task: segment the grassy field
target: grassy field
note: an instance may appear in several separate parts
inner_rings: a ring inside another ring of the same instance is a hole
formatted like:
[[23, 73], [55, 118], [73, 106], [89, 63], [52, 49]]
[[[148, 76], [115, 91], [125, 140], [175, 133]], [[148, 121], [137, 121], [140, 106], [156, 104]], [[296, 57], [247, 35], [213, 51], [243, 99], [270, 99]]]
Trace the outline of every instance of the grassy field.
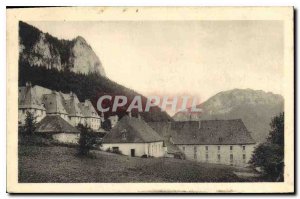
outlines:
[[135, 157], [135, 158], [104, 152], [96, 151], [96, 159], [88, 158], [82, 158], [75, 156], [77, 150], [73, 148], [54, 146], [45, 147], [37, 146], [29, 146], [19, 145], [19, 182], [60, 182], [64, 183], [99, 182], [225, 182], [246, 181], [234, 175], [235, 168], [218, 165], [193, 162], [191, 161], [167, 158], [143, 158]]

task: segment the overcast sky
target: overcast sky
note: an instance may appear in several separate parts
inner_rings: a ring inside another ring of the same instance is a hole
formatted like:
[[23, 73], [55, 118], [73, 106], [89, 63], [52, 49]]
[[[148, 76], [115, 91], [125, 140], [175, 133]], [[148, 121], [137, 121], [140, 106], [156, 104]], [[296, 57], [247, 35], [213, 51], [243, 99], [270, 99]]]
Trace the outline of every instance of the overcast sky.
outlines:
[[184, 93], [199, 98], [199, 103], [204, 101], [213, 95], [221, 91], [237, 88], [248, 88], [273, 92], [282, 95], [283, 61], [283, 24], [278, 21], [174, 21], [170, 22], [166, 21], [128, 22], [124, 21], [116, 22], [32, 22], [28, 22], [41, 30], [59, 38], [72, 39], [79, 35], [85, 38], [99, 57], [109, 78], [123, 85], [133, 89], [145, 95], [156, 94], [180, 95]]

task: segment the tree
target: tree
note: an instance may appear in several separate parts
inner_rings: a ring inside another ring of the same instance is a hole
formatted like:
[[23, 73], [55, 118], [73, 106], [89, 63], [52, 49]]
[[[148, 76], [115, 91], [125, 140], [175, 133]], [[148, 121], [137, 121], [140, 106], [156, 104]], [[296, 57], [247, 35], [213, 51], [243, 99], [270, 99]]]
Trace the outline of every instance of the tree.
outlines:
[[111, 125], [111, 121], [109, 119], [105, 119], [102, 123], [102, 128], [107, 131], [110, 131], [112, 127]]
[[271, 124], [271, 130], [268, 138], [267, 139], [268, 142], [279, 145], [283, 147], [284, 145], [284, 113], [281, 113], [280, 115], [273, 118]]
[[250, 162], [253, 166], [261, 168], [265, 177], [273, 181], [283, 181], [284, 163], [284, 113], [280, 113], [279, 115], [274, 117], [270, 123], [271, 129], [268, 137], [266, 142], [261, 144], [255, 149], [252, 157]]
[[27, 135], [32, 135], [34, 132], [36, 128], [36, 118], [32, 113], [27, 111], [26, 113], [25, 124], [23, 130], [24, 134]]
[[90, 155], [90, 151], [94, 146], [96, 143], [96, 139], [95, 134], [91, 128], [90, 128], [86, 125], [79, 124], [77, 127], [80, 131], [79, 146], [78, 151], [78, 155], [82, 156], [86, 156]]

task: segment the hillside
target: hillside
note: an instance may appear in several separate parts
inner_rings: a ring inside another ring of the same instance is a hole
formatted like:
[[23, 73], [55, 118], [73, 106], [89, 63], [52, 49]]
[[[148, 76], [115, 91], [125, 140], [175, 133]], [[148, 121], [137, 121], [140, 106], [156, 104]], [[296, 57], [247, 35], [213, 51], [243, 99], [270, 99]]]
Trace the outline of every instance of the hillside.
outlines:
[[217, 119], [236, 119], [241, 118], [252, 135], [255, 140], [259, 142], [264, 142], [269, 133], [271, 118], [283, 111], [284, 101], [283, 97], [280, 95], [265, 92], [260, 90], [242, 89], [236, 89], [232, 90], [221, 92], [210, 98], [203, 103], [197, 106], [203, 109], [202, 113], [190, 115], [182, 112], [176, 113], [172, 118], [177, 121], [194, 120]]
[[77, 149], [57, 146], [46, 147], [23, 145], [19, 145], [19, 171], [18, 176], [19, 182], [26, 183], [99, 183], [106, 183], [111, 182], [115, 183], [142, 182], [232, 182], [255, 181], [260, 179], [246, 178], [240, 178], [234, 173], [240, 169], [222, 165], [203, 163], [199, 163], [192, 161], [169, 158], [149, 158], [131, 157], [98, 151], [94, 151], [96, 158], [80, 158], [75, 156]]
[[98, 57], [90, 46], [85, 39], [79, 36], [71, 40], [61, 40], [48, 34], [43, 32], [36, 28], [24, 22], [19, 22], [19, 57], [21, 61], [27, 61], [30, 65], [35, 66], [50, 68], [54, 68], [65, 71], [66, 70], [78, 73], [88, 74], [89, 73], [95, 73], [105, 77], [105, 72], [103, 67]]
[[[146, 98], [136, 92], [112, 81], [105, 76], [104, 70], [99, 59], [82, 37], [78, 37], [71, 41], [64, 40], [60, 40], [52, 36], [47, 33], [43, 33], [33, 26], [20, 22], [19, 26], [20, 42], [19, 67], [19, 86], [25, 86], [26, 82], [30, 82], [34, 85], [42, 86], [50, 89], [67, 93], [71, 91], [77, 95], [80, 101], [84, 101], [86, 99], [90, 99], [95, 107], [100, 96], [106, 94], [113, 95], [122, 95], [127, 96], [130, 102], [135, 95], [140, 95], [144, 105], [146, 102]], [[165, 112], [163, 112], [157, 107], [152, 107], [148, 113], [142, 113], [141, 115], [147, 122], [151, 121], [170, 121], [174, 120]], [[121, 118], [125, 113], [126, 109], [118, 109], [116, 113], [107, 112], [105, 115], [106, 118], [111, 115], [116, 114]], [[134, 111], [132, 116], [135, 116]], [[86, 65], [85, 63], [91, 64]]]

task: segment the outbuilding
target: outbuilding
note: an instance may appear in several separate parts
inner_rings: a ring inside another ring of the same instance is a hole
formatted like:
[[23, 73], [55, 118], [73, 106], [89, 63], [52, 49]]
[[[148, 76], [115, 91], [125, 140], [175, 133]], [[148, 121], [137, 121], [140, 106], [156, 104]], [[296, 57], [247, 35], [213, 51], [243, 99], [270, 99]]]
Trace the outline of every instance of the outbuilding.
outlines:
[[40, 121], [37, 125], [37, 127], [35, 131], [36, 133], [41, 134], [47, 137], [51, 137], [52, 139], [61, 143], [72, 144], [78, 144], [79, 137], [80, 135], [80, 131], [74, 127], [58, 115], [48, 115]]
[[159, 134], [155, 131], [140, 117], [137, 118], [125, 115], [111, 130], [103, 139], [102, 148], [104, 150], [109, 150], [117, 152], [117, 151], [125, 155], [132, 156], [132, 157], [137, 156], [142, 157], [140, 156], [162, 157], [165, 153], [165, 149], [163, 139]]

